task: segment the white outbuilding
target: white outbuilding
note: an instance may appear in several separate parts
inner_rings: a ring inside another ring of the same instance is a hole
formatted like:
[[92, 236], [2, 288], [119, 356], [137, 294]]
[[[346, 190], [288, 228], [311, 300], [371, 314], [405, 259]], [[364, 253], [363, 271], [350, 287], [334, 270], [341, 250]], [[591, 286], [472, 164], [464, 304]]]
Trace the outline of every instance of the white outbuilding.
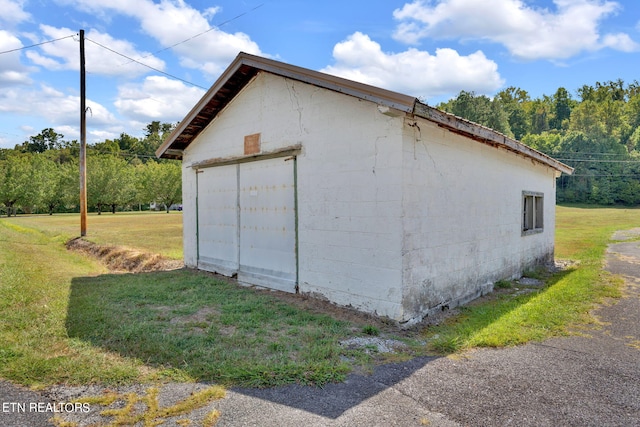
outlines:
[[500, 133], [425, 105], [416, 98], [241, 52], [206, 94], [184, 118], [156, 154], [163, 157], [183, 160], [184, 265], [236, 277], [239, 282], [320, 298], [405, 323], [417, 321], [437, 310], [462, 304], [492, 290], [495, 281], [520, 277], [525, 270], [554, 260], [554, 243], [556, 178], [562, 173], [572, 174], [572, 168]]

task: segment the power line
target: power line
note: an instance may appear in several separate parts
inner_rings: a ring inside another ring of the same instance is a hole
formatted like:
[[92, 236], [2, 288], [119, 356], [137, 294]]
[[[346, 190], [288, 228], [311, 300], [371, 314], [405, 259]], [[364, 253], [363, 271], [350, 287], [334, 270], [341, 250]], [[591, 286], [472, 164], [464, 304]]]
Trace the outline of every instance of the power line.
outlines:
[[613, 160], [591, 159], [569, 159], [557, 158], [556, 160], [562, 161], [577, 162], [582, 162], [603, 163], [640, 163], [640, 160]]
[[[222, 22], [222, 23], [215, 25], [208, 29], [204, 31], [172, 45], [159, 50], [153, 53], [140, 57], [142, 59], [152, 56], [170, 49], [194, 39], [223, 26], [240, 18], [256, 10], [264, 5], [264, 3], [259, 5], [234, 17]], [[132, 59], [130, 62], [135, 60]], [[122, 65], [129, 64], [126, 63]]]
[[558, 153], [549, 154], [554, 156], [569, 155], [585, 155], [604, 156], [624, 156], [627, 154], [623, 153], [603, 153], [583, 152], [556, 152]]
[[40, 46], [46, 44], [55, 42], [69, 38], [72, 38], [76, 36], [76, 34], [72, 34], [74, 35], [71, 35], [56, 39], [52, 40], [45, 41], [40, 43], [28, 46], [23, 46], [23, 47], [5, 51], [1, 52], [0, 53], [0, 54], [4, 54], [18, 51], [31, 48]]
[[86, 40], [95, 44], [113, 53], [123, 57], [129, 60], [145, 67], [172, 78], [202, 89], [207, 90], [208, 88], [199, 85], [188, 81], [150, 66], [130, 57], [123, 54], [114, 50], [95, 41], [86, 37]]

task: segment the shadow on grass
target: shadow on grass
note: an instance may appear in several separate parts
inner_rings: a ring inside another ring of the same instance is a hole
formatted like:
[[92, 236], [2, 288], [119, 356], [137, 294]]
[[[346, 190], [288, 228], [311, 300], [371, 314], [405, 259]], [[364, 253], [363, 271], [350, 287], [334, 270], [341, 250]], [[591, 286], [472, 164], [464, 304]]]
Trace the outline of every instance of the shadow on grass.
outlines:
[[[326, 315], [305, 311], [264, 292], [259, 292], [220, 280], [210, 274], [188, 270], [177, 270], [168, 272], [108, 275], [76, 278], [72, 282], [66, 328], [70, 337], [78, 338], [111, 352], [139, 360], [146, 365], [168, 372], [168, 379], [189, 377], [197, 381], [210, 382], [231, 386], [239, 393], [336, 419], [346, 411], [414, 374], [438, 357], [422, 355], [405, 362], [376, 366], [371, 375], [347, 374], [362, 354], [355, 354], [339, 346], [339, 341], [354, 335], [362, 327]], [[481, 332], [552, 287], [573, 270], [553, 274], [544, 287], [527, 294], [515, 296], [499, 291], [483, 302], [473, 303], [462, 309], [462, 316], [452, 325], [443, 326], [460, 343]], [[451, 353], [465, 346], [440, 349], [444, 355]]]
[[[237, 387], [238, 392], [305, 410], [329, 417], [337, 417], [343, 412], [408, 377], [436, 357], [419, 357], [407, 362], [377, 367], [372, 375], [350, 375], [348, 383], [343, 383], [353, 365], [358, 365], [364, 355], [364, 350], [350, 350], [340, 346], [339, 341], [359, 333], [362, 327], [327, 315], [305, 311], [264, 292], [259, 292], [220, 280], [209, 274], [188, 270], [176, 270], [167, 272], [128, 274], [111, 274], [73, 279], [66, 323], [68, 335], [122, 356], [139, 360], [146, 365], [166, 372], [167, 379], [185, 378]], [[312, 384], [321, 387], [303, 387]]]

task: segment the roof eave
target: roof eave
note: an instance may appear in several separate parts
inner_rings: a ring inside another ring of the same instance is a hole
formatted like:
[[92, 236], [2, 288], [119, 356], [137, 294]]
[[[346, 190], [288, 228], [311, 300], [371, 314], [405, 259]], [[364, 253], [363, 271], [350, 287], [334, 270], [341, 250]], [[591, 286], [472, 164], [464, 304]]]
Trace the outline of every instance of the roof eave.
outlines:
[[224, 86], [239, 69], [242, 65], [242, 56], [238, 55], [235, 59], [197, 103], [194, 106], [168, 137], [162, 145], [157, 149], [155, 153], [157, 157], [169, 157], [167, 152], [169, 151], [171, 146], [176, 140], [188, 127], [203, 109]]
[[436, 124], [453, 132], [465, 135], [483, 143], [496, 147], [502, 148], [521, 155], [548, 166], [559, 172], [571, 175], [574, 169], [545, 154], [503, 134], [494, 130], [470, 121], [446, 112], [434, 108], [420, 102], [416, 102], [414, 110], [415, 115], [426, 119]]
[[[184, 138], [189, 140], [184, 147], [173, 147], [191, 126], [194, 121], [201, 113], [224, 88], [228, 89], [234, 77], [243, 70], [251, 70], [250, 74], [254, 75], [261, 71], [267, 72], [338, 92], [353, 96], [408, 113], [413, 110], [416, 99], [406, 95], [353, 81], [320, 72], [241, 52], [199, 101], [176, 127], [166, 140], [156, 151], [156, 156], [166, 158], [182, 158], [169, 153], [169, 150], [183, 150], [206, 125], [198, 127]], [[233, 87], [232, 95], [226, 101], [230, 100], [250, 79], [241, 81], [240, 87]], [[206, 119], [208, 123], [215, 118], [216, 113]]]

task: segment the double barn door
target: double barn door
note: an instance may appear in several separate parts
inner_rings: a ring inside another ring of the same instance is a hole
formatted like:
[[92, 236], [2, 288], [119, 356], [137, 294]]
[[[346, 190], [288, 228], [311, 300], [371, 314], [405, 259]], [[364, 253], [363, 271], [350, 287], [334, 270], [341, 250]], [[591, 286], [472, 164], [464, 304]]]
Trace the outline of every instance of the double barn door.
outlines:
[[238, 281], [295, 293], [297, 270], [296, 241], [295, 157], [267, 159], [251, 162], [210, 167], [197, 170], [197, 222], [198, 268], [230, 276], [238, 275]]

